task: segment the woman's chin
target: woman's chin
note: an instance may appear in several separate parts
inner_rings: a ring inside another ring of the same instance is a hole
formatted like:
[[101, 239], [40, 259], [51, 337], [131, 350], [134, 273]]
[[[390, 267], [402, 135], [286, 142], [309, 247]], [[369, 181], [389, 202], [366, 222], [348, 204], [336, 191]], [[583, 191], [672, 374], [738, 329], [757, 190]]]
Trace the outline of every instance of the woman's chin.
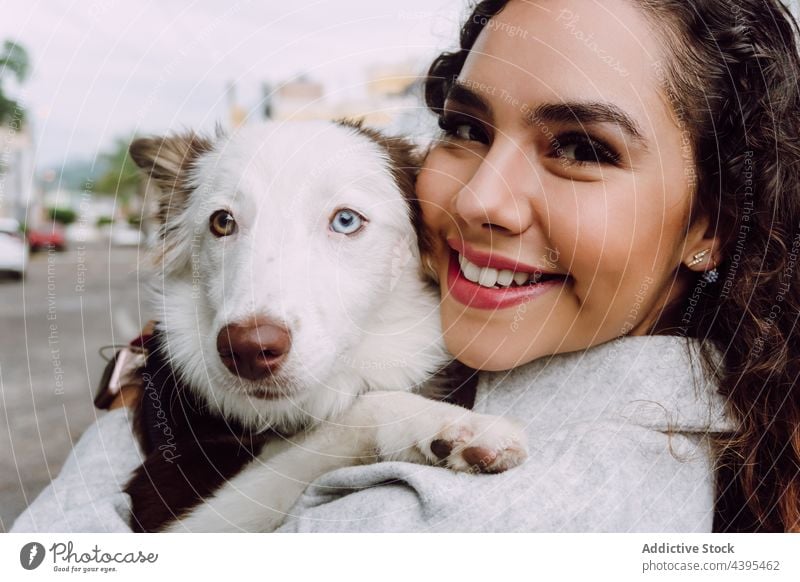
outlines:
[[[457, 360], [474, 369], [485, 371], [504, 371], [523, 365], [545, 355], [555, 353], [563, 339], [562, 333], [552, 339], [546, 329], [529, 312], [526, 318], [521, 319], [515, 310], [495, 311], [469, 309], [447, 296], [440, 304], [441, 322], [445, 344], [448, 350]], [[548, 321], [554, 330], [564, 329], [553, 321]]]
[[[445, 344], [448, 350], [460, 362], [476, 370], [496, 372], [509, 370], [530, 362], [546, 354], [547, 350], [533, 350], [526, 342], [520, 341], [515, 345], [508, 345], [510, 338], [503, 342], [495, 343], [485, 340], [486, 331], [482, 333], [479, 341], [475, 334], [465, 334], [456, 329], [452, 328], [444, 334]], [[499, 346], [503, 346], [498, 349], [488, 349], [489, 346]]]
[[466, 351], [456, 356], [456, 359], [467, 366], [480, 371], [495, 372], [508, 371], [534, 360], [540, 356], [528, 357], [525, 359], [516, 358], [512, 359], [502, 356], [480, 353], [473, 354]]

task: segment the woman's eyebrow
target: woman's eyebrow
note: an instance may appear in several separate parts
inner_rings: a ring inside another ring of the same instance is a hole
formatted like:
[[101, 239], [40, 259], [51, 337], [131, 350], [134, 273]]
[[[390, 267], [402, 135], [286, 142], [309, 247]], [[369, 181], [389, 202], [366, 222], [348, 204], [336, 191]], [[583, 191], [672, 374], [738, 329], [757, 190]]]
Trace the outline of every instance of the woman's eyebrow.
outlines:
[[467, 107], [475, 109], [484, 114], [490, 114], [491, 108], [485, 99], [472, 89], [473, 83], [468, 84], [461, 81], [455, 81], [448, 90], [445, 101], [451, 101]]
[[[611, 103], [603, 102], [576, 102], [553, 103], [541, 104], [533, 108], [524, 106], [519, 109], [523, 112], [527, 123], [532, 126], [540, 126], [544, 123], [579, 123], [583, 124], [612, 123], [617, 125], [643, 147], [647, 147], [647, 141], [637, 123], [619, 107]], [[451, 86], [446, 96], [446, 100], [474, 109], [483, 114], [490, 115], [492, 110], [487, 100], [472, 88], [476, 87], [493, 95], [496, 91], [493, 87], [470, 81], [466, 82], [457, 80]]]
[[559, 123], [573, 123], [577, 122], [583, 124], [610, 123], [616, 124], [636, 141], [642, 145], [646, 146], [646, 140], [637, 123], [628, 115], [617, 106], [607, 102], [567, 102], [561, 103], [542, 104], [530, 109], [526, 119], [530, 125], [540, 125], [544, 122]]

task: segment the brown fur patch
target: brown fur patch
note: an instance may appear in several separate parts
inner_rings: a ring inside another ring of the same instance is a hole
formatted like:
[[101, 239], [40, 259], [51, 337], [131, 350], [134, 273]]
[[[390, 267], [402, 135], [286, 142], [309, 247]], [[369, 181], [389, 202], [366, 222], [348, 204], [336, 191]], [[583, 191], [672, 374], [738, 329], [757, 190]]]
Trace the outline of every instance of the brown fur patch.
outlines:
[[425, 258], [429, 255], [432, 248], [431, 238], [424, 227], [420, 202], [416, 195], [415, 188], [416, 180], [422, 161], [418, 148], [409, 140], [401, 137], [387, 136], [374, 129], [363, 126], [363, 120], [356, 120], [342, 119], [337, 121], [340, 125], [350, 128], [367, 137], [379, 145], [387, 152], [395, 181], [409, 204], [412, 222], [417, 238], [418, 246], [421, 258], [421, 273], [424, 278], [433, 282], [436, 273], [430, 273], [425, 267]]
[[188, 178], [189, 171], [198, 158], [212, 149], [212, 141], [193, 132], [161, 137], [149, 137], [136, 139], [130, 144], [129, 151], [132, 159], [147, 176], [150, 184], [154, 185], [159, 192], [158, 209], [156, 217], [161, 227], [161, 237], [164, 243], [160, 253], [155, 259], [159, 265], [164, 256], [173, 248], [171, 220], [185, 209], [192, 191]]

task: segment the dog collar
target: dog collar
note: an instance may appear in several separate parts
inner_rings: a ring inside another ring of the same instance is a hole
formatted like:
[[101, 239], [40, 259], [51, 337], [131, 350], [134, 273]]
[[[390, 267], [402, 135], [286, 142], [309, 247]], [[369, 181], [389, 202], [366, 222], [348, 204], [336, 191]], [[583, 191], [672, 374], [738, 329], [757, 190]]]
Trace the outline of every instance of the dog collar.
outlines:
[[147, 346], [153, 336], [155, 321], [147, 323], [141, 334], [126, 346], [118, 350], [109, 360], [103, 372], [94, 401], [95, 408], [104, 410], [108, 409], [125, 384], [136, 382], [136, 371], [145, 365], [148, 352]]

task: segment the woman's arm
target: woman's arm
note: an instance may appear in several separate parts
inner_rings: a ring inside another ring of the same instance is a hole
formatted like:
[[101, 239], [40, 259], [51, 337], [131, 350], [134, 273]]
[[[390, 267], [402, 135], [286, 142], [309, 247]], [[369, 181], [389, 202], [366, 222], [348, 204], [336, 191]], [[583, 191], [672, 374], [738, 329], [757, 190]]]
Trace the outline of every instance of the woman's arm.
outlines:
[[122, 490], [131, 473], [142, 461], [137, 442], [131, 431], [130, 408], [120, 407], [100, 417], [96, 423], [89, 427], [76, 444], [58, 475], [17, 519], [10, 531], [15, 532], [131, 532], [127, 522], [130, 509], [130, 500]]
[[440, 468], [400, 463], [387, 463], [338, 470], [321, 478], [306, 490], [278, 532], [423, 532], [432, 531], [465, 532], [501, 531], [556, 532], [711, 532], [714, 491], [707, 441], [691, 433], [671, 435], [622, 422], [574, 424], [556, 432], [529, 435], [529, 458], [523, 465], [500, 475], [456, 474]]

